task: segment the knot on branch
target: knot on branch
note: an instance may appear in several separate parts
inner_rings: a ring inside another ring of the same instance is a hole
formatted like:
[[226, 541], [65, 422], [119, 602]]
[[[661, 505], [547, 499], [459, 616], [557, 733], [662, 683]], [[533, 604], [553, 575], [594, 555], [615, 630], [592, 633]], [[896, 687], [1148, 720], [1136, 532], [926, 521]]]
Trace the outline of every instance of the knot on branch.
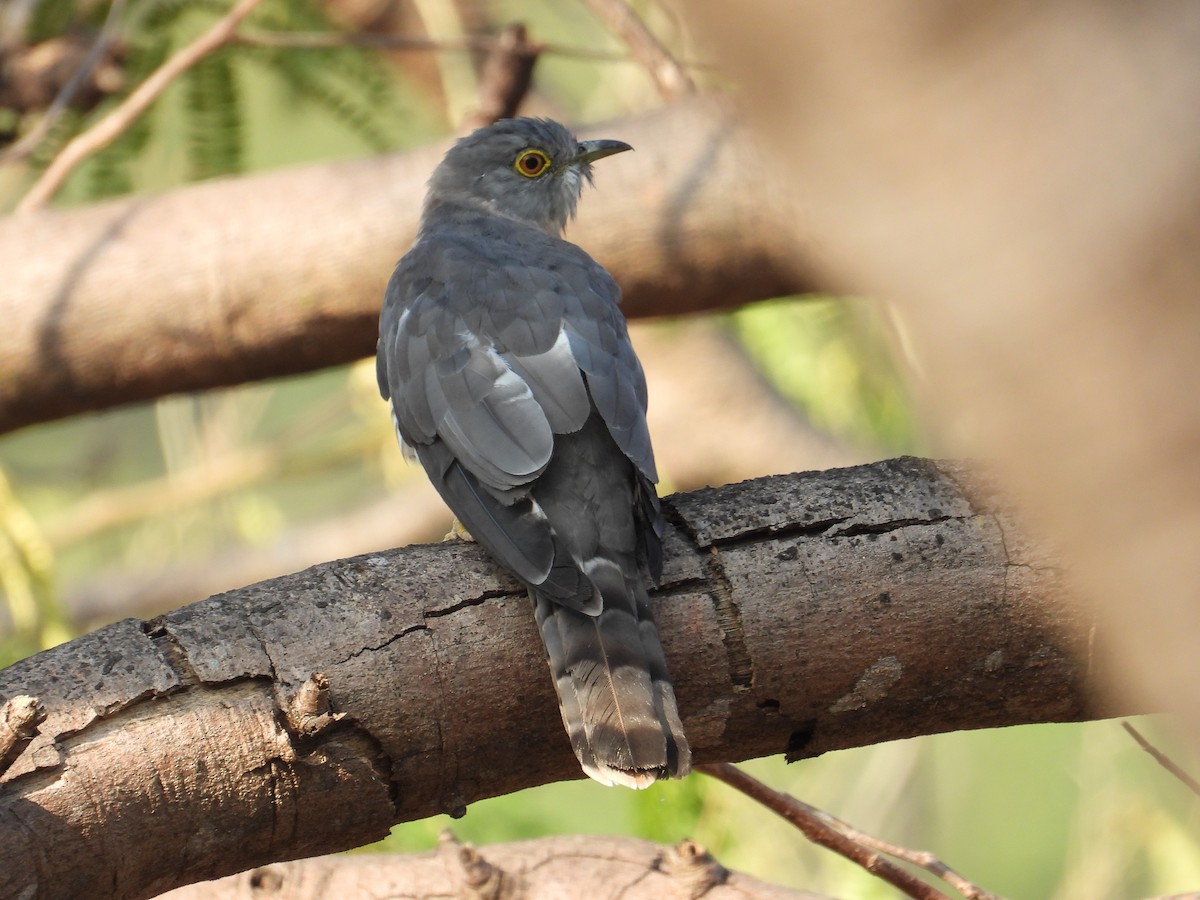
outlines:
[[38, 699], [28, 695], [17, 695], [0, 705], [0, 776], [8, 770], [38, 733], [38, 727], [46, 718], [46, 709]]
[[701, 897], [714, 887], [725, 883], [729, 873], [709, 852], [704, 846], [690, 839], [684, 839], [669, 850], [662, 859], [661, 869], [672, 878], [674, 896], [691, 900]]
[[248, 883], [251, 891], [258, 894], [279, 893], [284, 889], [285, 875], [274, 867], [261, 867], [249, 873]]
[[345, 713], [333, 713], [330, 702], [329, 680], [323, 673], [315, 672], [309, 676], [283, 708], [289, 727], [294, 733], [303, 737], [314, 737], [345, 717]]
[[440, 834], [438, 852], [451, 858], [462, 872], [462, 889], [461, 896], [470, 900], [500, 900], [513, 892], [507, 890], [508, 884], [503, 870], [487, 861], [472, 845], [461, 843], [451, 831], [445, 830]]

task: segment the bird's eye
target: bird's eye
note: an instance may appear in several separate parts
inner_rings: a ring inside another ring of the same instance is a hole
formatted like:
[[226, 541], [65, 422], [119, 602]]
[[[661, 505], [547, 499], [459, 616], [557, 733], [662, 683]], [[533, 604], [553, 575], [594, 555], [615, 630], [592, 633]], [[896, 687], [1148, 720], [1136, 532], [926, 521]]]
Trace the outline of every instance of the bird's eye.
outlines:
[[549, 167], [551, 160], [543, 151], [535, 149], [527, 149], [519, 154], [514, 164], [516, 171], [525, 176], [531, 178], [539, 176]]

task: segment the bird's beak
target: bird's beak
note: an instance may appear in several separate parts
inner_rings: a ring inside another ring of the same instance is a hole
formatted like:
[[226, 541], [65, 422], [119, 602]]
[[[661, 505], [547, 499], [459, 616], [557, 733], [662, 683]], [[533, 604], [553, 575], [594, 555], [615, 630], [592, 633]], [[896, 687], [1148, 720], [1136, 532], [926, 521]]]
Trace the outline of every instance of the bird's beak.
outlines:
[[579, 142], [579, 152], [575, 160], [576, 163], [591, 163], [597, 160], [622, 152], [632, 150], [631, 146], [623, 142], [614, 140], [591, 140]]

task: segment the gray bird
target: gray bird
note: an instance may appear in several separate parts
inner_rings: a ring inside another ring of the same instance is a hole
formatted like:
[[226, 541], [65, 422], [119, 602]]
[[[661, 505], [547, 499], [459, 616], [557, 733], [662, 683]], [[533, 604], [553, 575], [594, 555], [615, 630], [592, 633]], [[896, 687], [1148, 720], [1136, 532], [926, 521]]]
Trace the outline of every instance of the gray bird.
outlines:
[[632, 148], [616, 140], [577, 141], [566, 128], [548, 119], [502, 120], [457, 141], [431, 176], [416, 242], [391, 275], [381, 316], [376, 368], [381, 393], [390, 403], [402, 449], [419, 460], [437, 490], [474, 539], [527, 586], [549, 660], [568, 737], [585, 773], [602, 783], [642, 788], [665, 776], [685, 777], [691, 758], [649, 603], [646, 580], [661, 574], [661, 518], [655, 488], [657, 474], [646, 419], [646, 383], [618, 306], [621, 291], [607, 271], [577, 246], [560, 238], [597, 160]]

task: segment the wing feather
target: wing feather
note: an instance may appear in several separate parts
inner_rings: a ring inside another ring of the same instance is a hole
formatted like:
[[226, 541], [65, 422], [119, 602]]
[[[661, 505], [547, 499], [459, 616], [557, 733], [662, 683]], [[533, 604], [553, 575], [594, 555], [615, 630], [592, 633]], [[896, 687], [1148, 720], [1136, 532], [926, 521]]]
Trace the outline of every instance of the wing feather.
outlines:
[[595, 408], [619, 448], [651, 484], [658, 479], [646, 421], [646, 384], [618, 307], [621, 292], [607, 272], [580, 249], [533, 231], [512, 238], [532, 245], [545, 241], [544, 258], [553, 262], [531, 267], [513, 263], [509, 246], [447, 234], [427, 236], [401, 261], [389, 284], [381, 326], [379, 375], [381, 394], [392, 399], [400, 436], [412, 447], [442, 441], [468, 474], [499, 498], [532, 482], [550, 461], [556, 436], [577, 432]]

